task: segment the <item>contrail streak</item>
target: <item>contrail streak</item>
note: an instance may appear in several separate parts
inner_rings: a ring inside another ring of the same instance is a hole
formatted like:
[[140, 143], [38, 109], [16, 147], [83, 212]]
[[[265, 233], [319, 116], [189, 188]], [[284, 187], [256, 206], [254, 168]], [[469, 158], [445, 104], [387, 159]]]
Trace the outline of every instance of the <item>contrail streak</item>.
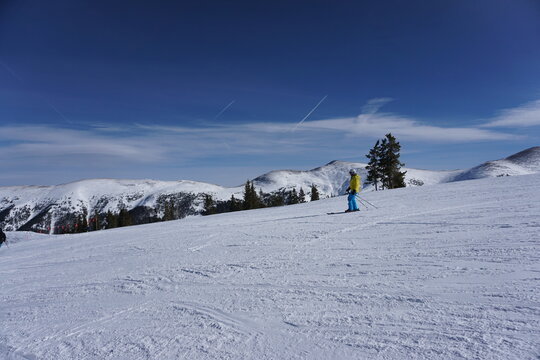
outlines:
[[19, 77], [17, 73], [6, 64], [4, 62], [0, 61], [0, 65], [8, 72], [14, 77], [21, 82], [23, 81], [21, 77]]
[[47, 100], [48, 105], [59, 115], [62, 119], [71, 124], [73, 124], [74, 123], [70, 120], [54, 106], [49, 102]]
[[311, 111], [298, 123], [296, 125], [291, 131], [293, 132], [309, 117], [320, 105], [327, 97], [329, 95], [325, 95]]
[[232, 101], [221, 110], [214, 118], [214, 120], [216, 119], [220, 116], [234, 103], [235, 103], [236, 100], [234, 100]]
[[[220, 111], [214, 118], [214, 120], [215, 120], [227, 110], [236, 100], [233, 100]], [[223, 145], [229, 150], [231, 150], [231, 146], [227, 143], [223, 141], [222, 140]]]
[[[0, 65], [14, 77], [22, 83], [24, 84], [24, 82], [20, 76], [12, 69], [6, 64], [4, 62], [0, 61]], [[55, 112], [65, 121], [71, 124], [73, 124], [74, 123], [70, 120], [61, 112], [53, 105], [48, 101], [44, 98], [45, 101], [51, 109]]]

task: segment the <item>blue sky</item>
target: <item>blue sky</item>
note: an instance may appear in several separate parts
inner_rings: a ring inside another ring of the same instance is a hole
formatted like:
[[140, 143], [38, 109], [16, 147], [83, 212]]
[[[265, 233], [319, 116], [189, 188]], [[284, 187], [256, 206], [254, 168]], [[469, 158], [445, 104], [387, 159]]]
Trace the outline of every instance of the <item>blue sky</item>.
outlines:
[[281, 168], [310, 169], [335, 159], [365, 162], [365, 155], [376, 140], [391, 131], [402, 144], [402, 160], [409, 167], [436, 169], [466, 168], [540, 144], [540, 4], [537, 0], [417, 1], [191, 1], [52, 1], [8, 0], [0, 4], [0, 185], [53, 184], [95, 177], [197, 180], [235, 186], [264, 172]]

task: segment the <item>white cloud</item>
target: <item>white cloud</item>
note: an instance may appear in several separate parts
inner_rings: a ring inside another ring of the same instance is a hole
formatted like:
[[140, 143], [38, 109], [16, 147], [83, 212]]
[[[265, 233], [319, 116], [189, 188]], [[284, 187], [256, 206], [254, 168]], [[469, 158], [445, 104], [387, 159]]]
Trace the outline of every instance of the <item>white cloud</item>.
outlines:
[[[95, 162], [103, 161], [110, 165], [127, 162], [141, 164], [158, 162], [179, 164], [198, 159], [226, 156], [243, 155], [269, 156], [279, 154], [322, 153], [331, 149], [345, 151], [362, 139], [370, 140], [380, 138], [390, 131], [399, 139], [430, 143], [452, 143], [482, 141], [515, 140], [518, 136], [479, 127], [440, 127], [427, 124], [416, 119], [389, 113], [378, 113], [379, 108], [389, 102], [389, 98], [371, 99], [363, 110], [363, 114], [353, 117], [304, 121], [295, 133], [291, 132], [291, 123], [273, 122], [254, 122], [242, 124], [212, 124], [202, 127], [136, 124], [119, 128], [102, 124], [91, 124], [85, 129], [70, 129], [63, 126], [0, 126], [0, 160], [13, 162], [17, 161], [42, 165], [51, 159], [65, 159]], [[507, 111], [503, 114], [518, 113], [537, 108], [539, 103], [522, 108]]]
[[363, 114], [373, 114], [377, 113], [380, 108], [386, 104], [392, 101], [393, 101], [393, 99], [388, 97], [384, 97], [382, 98], [375, 98], [368, 100], [368, 102], [363, 106], [362, 111]]
[[[519, 136], [473, 127], [441, 127], [425, 124], [415, 119], [390, 113], [379, 113], [380, 108], [394, 99], [385, 97], [370, 99], [362, 109], [362, 114], [356, 117], [316, 120], [307, 121], [302, 124], [302, 129], [314, 131], [321, 130], [342, 132], [348, 135], [353, 135], [366, 138], [380, 138], [389, 131], [399, 138], [418, 141], [454, 143], [459, 142], [486, 141], [519, 139]], [[282, 131], [280, 125], [264, 124], [262, 128], [272, 131]]]
[[11, 126], [0, 128], [0, 140], [7, 141], [8, 145], [1, 146], [0, 157], [5, 159], [30, 158], [40, 159], [48, 157], [87, 156], [95, 155], [114, 158], [119, 158], [144, 162], [158, 160], [163, 157], [163, 148], [155, 143], [151, 146], [146, 146], [144, 139], [138, 139], [133, 137], [123, 138], [119, 136], [111, 137], [104, 136], [94, 131], [88, 130], [75, 130], [58, 127], [36, 126]]
[[521, 127], [540, 126], [540, 100], [535, 101], [532, 101], [515, 108], [502, 110], [498, 115], [493, 118], [487, 123], [481, 126], [484, 127]]
[[328, 144], [329, 137], [353, 136], [357, 138], [379, 138], [389, 131], [400, 139], [414, 140], [430, 142], [463, 142], [485, 140], [507, 140], [516, 138], [515, 136], [483, 129], [471, 128], [445, 128], [423, 125], [413, 120], [386, 114], [362, 115], [355, 118], [345, 118], [309, 121], [304, 123], [300, 133], [290, 134], [290, 124], [268, 123], [256, 123], [215, 127], [202, 129], [178, 127], [146, 126], [130, 128], [123, 132], [104, 135], [98, 131], [40, 127], [0, 128], [0, 139], [9, 141], [9, 145], [2, 146], [0, 158], [35, 158], [71, 156], [99, 156], [122, 159], [139, 163], [143, 162], [167, 161], [176, 156], [179, 161], [217, 155], [232, 154], [269, 154], [292, 153]]
[[483, 129], [463, 127], [439, 127], [425, 124], [413, 119], [392, 114], [378, 113], [380, 114], [364, 114], [357, 117], [320, 120], [307, 122], [304, 124], [304, 128], [314, 129], [312, 130], [321, 129], [339, 131], [363, 137], [378, 138], [382, 137], [386, 133], [390, 132], [396, 137], [404, 139], [431, 142], [445, 142], [449, 143], [479, 141], [507, 140], [518, 139], [519, 137], [509, 134]]
[[62, 163], [89, 162], [101, 162], [111, 164], [135, 163], [140, 164], [161, 162], [178, 164], [195, 159], [226, 155], [258, 155], [293, 153], [301, 148], [309, 149], [310, 143], [303, 137], [284, 137], [282, 133], [286, 132], [290, 127], [280, 127], [283, 131], [273, 131], [265, 124], [248, 124], [244, 125], [220, 125], [203, 128], [197, 128], [151, 125], [124, 126], [122, 131], [105, 131], [101, 128], [90, 127], [83, 129], [69, 129], [59, 126], [0, 126], [0, 161], [15, 163], [28, 166], [43, 165], [49, 162], [53, 165]]

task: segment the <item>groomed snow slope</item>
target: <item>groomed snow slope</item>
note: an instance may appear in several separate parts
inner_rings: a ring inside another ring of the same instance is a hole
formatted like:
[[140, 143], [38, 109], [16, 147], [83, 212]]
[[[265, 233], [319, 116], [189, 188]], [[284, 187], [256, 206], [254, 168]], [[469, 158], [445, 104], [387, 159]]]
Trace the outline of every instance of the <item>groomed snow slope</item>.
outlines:
[[364, 197], [380, 207], [351, 214], [326, 215], [326, 212], [344, 210], [345, 198], [339, 197], [306, 204], [203, 217], [75, 235], [41, 236], [7, 233], [20, 238], [9, 246], [0, 248], [0, 359], [411, 359], [532, 359], [540, 356], [540, 175], [525, 175], [367, 193]]

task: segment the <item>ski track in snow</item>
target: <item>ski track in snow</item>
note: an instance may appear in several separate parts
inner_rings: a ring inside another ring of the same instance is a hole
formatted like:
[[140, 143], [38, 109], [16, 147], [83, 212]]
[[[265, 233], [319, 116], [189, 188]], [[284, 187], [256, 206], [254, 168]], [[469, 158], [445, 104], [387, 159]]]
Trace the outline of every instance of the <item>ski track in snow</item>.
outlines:
[[358, 213], [327, 216], [326, 212], [343, 210], [347, 201], [342, 197], [298, 205], [203, 217], [75, 235], [49, 236], [8, 232], [12, 245], [0, 249], [0, 359], [463, 359], [538, 359], [540, 355], [540, 175], [526, 175], [403, 189], [365, 194], [379, 209], [364, 209]]

